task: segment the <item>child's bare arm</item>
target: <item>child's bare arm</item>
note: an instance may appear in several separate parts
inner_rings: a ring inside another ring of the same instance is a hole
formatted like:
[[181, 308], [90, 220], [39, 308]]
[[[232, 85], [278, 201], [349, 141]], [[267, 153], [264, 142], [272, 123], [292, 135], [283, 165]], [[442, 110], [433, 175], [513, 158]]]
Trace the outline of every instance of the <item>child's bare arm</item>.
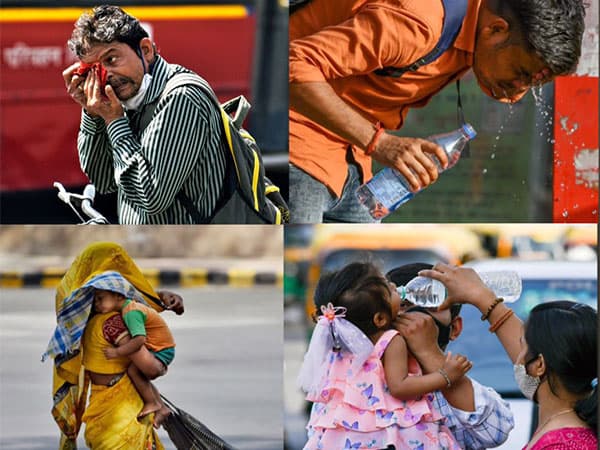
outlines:
[[[408, 376], [408, 351], [405, 340], [400, 336], [395, 336], [388, 346], [383, 356], [383, 361], [386, 383], [392, 396], [402, 400], [408, 400], [446, 387], [448, 383], [443, 374], [440, 371], [420, 376]], [[451, 383], [461, 378], [470, 368], [470, 362], [460, 355], [452, 357], [450, 353], [446, 358], [443, 368], [444, 373], [447, 375]]]
[[146, 336], [140, 335], [127, 340], [128, 339], [121, 339], [119, 347], [112, 347], [104, 348], [103, 351], [107, 359], [111, 359], [124, 356], [128, 356], [138, 351], [144, 346], [146, 341]]

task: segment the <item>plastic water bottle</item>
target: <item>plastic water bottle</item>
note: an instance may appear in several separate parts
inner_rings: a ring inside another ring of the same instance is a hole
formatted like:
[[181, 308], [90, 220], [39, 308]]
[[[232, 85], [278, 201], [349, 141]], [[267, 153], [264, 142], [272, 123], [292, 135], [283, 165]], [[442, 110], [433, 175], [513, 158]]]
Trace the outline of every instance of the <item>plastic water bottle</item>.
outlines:
[[[428, 308], [438, 307], [443, 303], [446, 297], [446, 290], [444, 285], [440, 281], [425, 277], [420, 276], [411, 280], [404, 286], [399, 286], [397, 290], [401, 298], [410, 302], [416, 305]], [[513, 271], [493, 271], [489, 272], [477, 273], [486, 286], [492, 290], [497, 297], [501, 297], [508, 303], [516, 301], [520, 296], [522, 289], [522, 284], [521, 279], [518, 273]]]
[[[415, 195], [410, 189], [410, 185], [403, 175], [394, 169], [386, 167], [375, 175], [369, 182], [359, 188], [356, 194], [360, 202], [366, 207], [373, 218], [378, 219], [384, 218]], [[446, 170], [452, 167], [457, 163], [466, 144], [476, 136], [476, 132], [470, 124], [464, 124], [460, 129], [450, 132], [431, 136], [425, 139], [436, 143], [442, 147], [448, 156], [448, 166]], [[436, 157], [431, 157], [441, 174], [444, 170]], [[399, 132], [389, 132], [394, 135]]]

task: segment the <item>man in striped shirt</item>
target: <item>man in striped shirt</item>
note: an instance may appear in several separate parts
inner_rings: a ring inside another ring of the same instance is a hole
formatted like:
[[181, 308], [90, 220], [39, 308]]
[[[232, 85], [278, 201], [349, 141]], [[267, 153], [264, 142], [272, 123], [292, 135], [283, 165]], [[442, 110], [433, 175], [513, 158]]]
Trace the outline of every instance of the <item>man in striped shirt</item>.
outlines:
[[[66, 69], [63, 73], [68, 93], [83, 108], [78, 141], [78, 149], [81, 166], [99, 192], [104, 193], [117, 191], [119, 220], [120, 224], [179, 224], [194, 223], [191, 216], [181, 200], [182, 194], [191, 200], [202, 217], [210, 217], [214, 211], [223, 188], [226, 171], [226, 158], [221, 146], [221, 115], [200, 88], [193, 85], [179, 86], [162, 97], [168, 79], [177, 73], [190, 71], [180, 66], [167, 63], [157, 52], [153, 43], [139, 21], [115, 6], [104, 5], [80, 16], [68, 45], [84, 64], [97, 64], [85, 75], [78, 75], [81, 64], [77, 63]], [[154, 107], [150, 121], [147, 111]]]

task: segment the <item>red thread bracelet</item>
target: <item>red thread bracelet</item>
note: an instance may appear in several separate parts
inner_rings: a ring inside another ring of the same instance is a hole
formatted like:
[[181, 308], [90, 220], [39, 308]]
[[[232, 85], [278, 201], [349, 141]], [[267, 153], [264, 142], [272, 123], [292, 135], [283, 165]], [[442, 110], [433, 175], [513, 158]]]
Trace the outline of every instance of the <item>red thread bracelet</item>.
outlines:
[[513, 309], [508, 309], [496, 322], [489, 327], [489, 331], [494, 334], [514, 313]]
[[385, 130], [382, 123], [381, 122], [377, 122], [374, 126], [375, 130], [375, 132], [368, 145], [365, 152], [365, 155], [369, 156], [370, 155], [375, 151], [376, 145], [381, 135]]

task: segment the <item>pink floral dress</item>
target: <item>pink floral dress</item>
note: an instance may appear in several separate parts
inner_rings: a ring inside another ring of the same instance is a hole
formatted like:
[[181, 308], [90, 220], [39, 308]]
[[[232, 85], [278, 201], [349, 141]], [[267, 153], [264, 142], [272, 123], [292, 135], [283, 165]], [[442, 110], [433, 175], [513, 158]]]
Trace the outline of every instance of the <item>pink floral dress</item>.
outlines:
[[[392, 444], [399, 450], [461, 450], [450, 432], [443, 423], [443, 419], [432, 405], [433, 395], [429, 394], [412, 400], [398, 400], [390, 394], [386, 384], [383, 366], [381, 359], [390, 341], [399, 332], [391, 329], [383, 334], [374, 347], [372, 352], [358, 373], [351, 373], [352, 354], [330, 351], [328, 358], [329, 369], [320, 393], [307, 396], [307, 400], [315, 402], [307, 428], [309, 438], [304, 450], [385, 449]], [[417, 376], [423, 373], [414, 358], [409, 357], [408, 376]]]

